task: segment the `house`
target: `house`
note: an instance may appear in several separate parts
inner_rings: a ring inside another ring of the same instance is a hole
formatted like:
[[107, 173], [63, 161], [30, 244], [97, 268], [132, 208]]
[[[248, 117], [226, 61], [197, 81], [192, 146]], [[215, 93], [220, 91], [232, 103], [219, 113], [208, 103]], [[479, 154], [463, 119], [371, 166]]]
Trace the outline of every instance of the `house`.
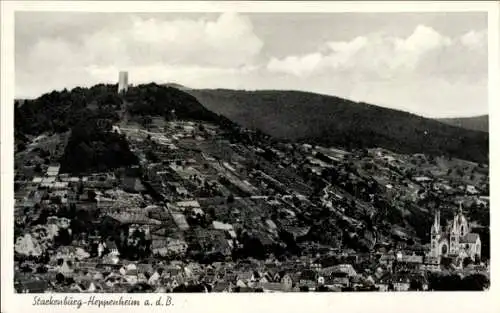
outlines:
[[213, 284], [217, 282], [217, 278], [215, 274], [213, 273], [206, 273], [200, 280], [205, 283], [208, 284]]
[[42, 177], [34, 177], [32, 181], [32, 183], [37, 184], [41, 183], [43, 179]]
[[153, 285], [155, 285], [159, 283], [160, 279], [160, 274], [157, 269], [151, 276], [150, 276], [148, 280], [148, 284]]
[[217, 221], [213, 221], [212, 225], [214, 229], [219, 230], [221, 230], [227, 232], [227, 233], [231, 239], [236, 239], [237, 237], [237, 235], [233, 228], [233, 225], [224, 223]]
[[50, 185], [48, 186], [52, 189], [61, 190], [67, 190], [69, 182], [59, 182], [55, 181]]
[[203, 210], [204, 209], [198, 208], [192, 208], [192, 213], [196, 216], [203, 216], [205, 214]]
[[232, 249], [232, 242], [225, 237], [224, 231], [208, 229], [206, 230], [197, 229], [195, 233], [199, 244], [206, 253], [220, 253], [225, 256], [230, 256]]
[[266, 279], [266, 281], [271, 282], [278, 282], [280, 281], [279, 277], [277, 281], [275, 278], [275, 273], [268, 271], [264, 271], [266, 272], [262, 273], [262, 277]]
[[379, 282], [381, 283], [376, 283], [375, 286], [376, 287], [378, 288], [378, 291], [385, 292], [389, 291], [389, 285], [386, 283]]
[[325, 277], [325, 285], [331, 287], [335, 287], [346, 288], [350, 287], [350, 280], [348, 274], [344, 272], [335, 272], [330, 275], [331, 276]]
[[42, 182], [41, 182], [40, 186], [44, 188], [48, 188], [52, 187], [56, 180], [56, 177], [54, 176], [48, 176], [50, 177], [43, 178]]
[[240, 279], [237, 279], [235, 286], [236, 287], [242, 288], [247, 287], [248, 287], [247, 282], [244, 281]]
[[306, 286], [310, 289], [312, 289], [316, 287], [317, 286], [318, 276], [316, 272], [312, 270], [305, 270], [300, 273], [298, 285], [301, 287]]
[[182, 210], [184, 210], [187, 208], [200, 208], [200, 205], [198, 201], [194, 200], [189, 200], [185, 201], [180, 201], [175, 204]]
[[264, 292], [283, 292], [284, 290], [284, 285], [278, 282], [265, 282], [267, 283], [263, 283], [259, 286], [263, 289]]
[[144, 272], [138, 272], [137, 277], [137, 282], [140, 283], [146, 283], [148, 282], [148, 278]]
[[187, 197], [189, 196], [189, 192], [188, 191], [185, 187], [181, 186], [177, 186], [176, 188], [175, 186], [175, 191], [178, 196], [183, 197]]
[[233, 284], [229, 282], [218, 282], [213, 286], [212, 291], [213, 292], [232, 292], [233, 286]]
[[29, 280], [15, 283], [15, 290], [19, 293], [43, 293], [47, 290], [48, 286], [48, 282], [41, 280], [31, 279], [33, 280]]
[[84, 280], [83, 280], [78, 284], [81, 290], [80, 292], [85, 292], [92, 293], [97, 292], [98, 289], [102, 289], [102, 287], [98, 286], [91, 280], [86, 279]]
[[114, 256], [119, 256], [120, 254], [118, 250], [118, 248], [115, 242], [111, 240], [107, 240], [105, 244], [105, 247], [109, 250], [109, 254], [113, 255]]
[[395, 291], [408, 291], [410, 288], [410, 282], [412, 275], [411, 275], [407, 273], [401, 273], [394, 276], [393, 276], [392, 280], [392, 284]]
[[270, 230], [273, 231], [277, 230], [277, 226], [272, 220], [268, 219], [267, 218], [266, 223], [267, 225]]
[[122, 223], [129, 224], [129, 231], [128, 229], [129, 236], [133, 235], [136, 231], [144, 233], [146, 237], [150, 235], [150, 230], [152, 225], [156, 226], [161, 225], [161, 222], [153, 219], [150, 219], [146, 216], [142, 214], [127, 214], [122, 217]]
[[408, 281], [398, 281], [393, 283], [394, 291], [408, 291], [410, 288], [410, 282]]
[[338, 265], [332, 266], [321, 269], [320, 272], [324, 277], [330, 276], [334, 273], [344, 273], [349, 277], [354, 277], [358, 275], [351, 264], [340, 264]]
[[231, 224], [227, 224], [217, 221], [213, 221], [212, 225], [214, 229], [228, 231], [233, 230], [233, 226]]
[[121, 275], [114, 273], [112, 273], [106, 277], [104, 281], [105, 281], [104, 286], [110, 287], [114, 287], [116, 285], [122, 284], [126, 284], [127, 282], [127, 278], [125, 277], [119, 276]]
[[301, 227], [285, 226], [284, 229], [293, 236], [295, 240], [299, 238], [307, 235], [310, 230], [310, 227]]
[[170, 285], [171, 289], [174, 289], [178, 287], [179, 285], [180, 287], [180, 284], [177, 279], [175, 279], [175, 278], [171, 280]]
[[123, 189], [128, 192], [135, 193], [140, 193], [146, 190], [145, 189], [139, 178], [133, 177], [125, 177], [123, 180]]
[[175, 223], [180, 230], [184, 231], [189, 229], [189, 225], [185, 217], [182, 213], [171, 213], [172, 217]]
[[157, 254], [162, 256], [166, 256], [167, 255], [169, 251], [167, 247], [167, 240], [165, 239], [153, 239], [151, 243], [151, 249], [153, 253], [153, 254]]
[[60, 166], [58, 165], [54, 166], [50, 166], [47, 168], [46, 175], [50, 177], [53, 176], [57, 176], [59, 174]]
[[175, 254], [184, 254], [187, 250], [188, 245], [187, 244], [184, 240], [178, 239], [169, 238], [167, 241], [167, 250]]
[[414, 255], [402, 255], [400, 262], [411, 264], [422, 264], [423, 262], [423, 256], [421, 256], [413, 254]]
[[273, 278], [269, 280], [271, 281], [278, 282], [281, 282], [282, 278], [286, 275], [286, 272], [282, 270], [274, 273], [273, 273], [270, 271], [269, 270], [266, 274], [272, 277]]
[[85, 292], [85, 289], [83, 285], [75, 282], [71, 284], [69, 288], [70, 292], [74, 292], [79, 293]]
[[475, 195], [479, 193], [475, 186], [469, 185], [466, 186], [466, 191], [468, 194]]
[[392, 265], [395, 260], [396, 259], [394, 255], [390, 254], [384, 254], [380, 257], [379, 262], [380, 264], [388, 266], [392, 266]]
[[236, 286], [243, 287], [247, 287], [251, 284], [254, 284], [256, 281], [255, 273], [254, 273], [251, 271], [241, 271], [236, 274]]
[[41, 244], [40, 244], [36, 238], [35, 238], [30, 234], [26, 234], [23, 236], [21, 236], [16, 239], [15, 247], [15, 251], [20, 254], [28, 255], [37, 256], [41, 255], [43, 252]]
[[129, 284], [133, 285], [137, 283], [138, 283], [138, 270], [134, 267], [127, 267], [124, 277]]
[[74, 272], [73, 268], [70, 266], [69, 261], [63, 261], [62, 265], [59, 268], [59, 273], [63, 274], [65, 276], [71, 276]]

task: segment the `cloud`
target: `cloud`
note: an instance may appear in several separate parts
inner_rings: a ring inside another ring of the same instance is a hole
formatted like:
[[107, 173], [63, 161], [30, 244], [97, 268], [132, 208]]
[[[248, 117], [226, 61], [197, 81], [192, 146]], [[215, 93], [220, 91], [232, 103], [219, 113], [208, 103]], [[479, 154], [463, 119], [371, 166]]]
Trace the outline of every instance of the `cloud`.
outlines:
[[[267, 66], [268, 70], [298, 76], [329, 73], [333, 75], [343, 75], [347, 78], [382, 79], [390, 79], [412, 77], [429, 74], [431, 71], [433, 75], [456, 75], [448, 78], [457, 79], [467, 77], [470, 71], [475, 72], [475, 74], [486, 73], [487, 63], [485, 46], [487, 42], [486, 31], [475, 32], [473, 31], [456, 38], [450, 38], [440, 34], [432, 28], [419, 24], [407, 38], [392, 37], [382, 33], [376, 33], [357, 37], [349, 41], [334, 41], [326, 42], [319, 52], [314, 52], [301, 56], [292, 55], [279, 59], [271, 59]], [[469, 68], [470, 65], [476, 66], [476, 70]], [[477, 80], [477, 75], [472, 76]]]
[[188, 20], [162, 21], [152, 18], [147, 20], [139, 18], [134, 19], [131, 29], [127, 32], [122, 33], [121, 40], [125, 43], [133, 64], [143, 64], [146, 60], [159, 60], [167, 64], [193, 64], [211, 66], [230, 67], [239, 66], [251, 62], [259, 53], [264, 43], [253, 33], [252, 25], [248, 18], [235, 13], [224, 13], [216, 21], [196, 20]]
[[434, 49], [451, 44], [451, 39], [445, 36], [443, 36], [431, 28], [423, 25], [418, 25], [412, 34], [408, 38], [401, 40], [396, 39], [396, 51], [405, 52], [411, 52], [417, 54], [421, 54]]
[[[26, 90], [62, 88], [69, 81], [79, 81], [75, 78], [67, 78], [67, 75], [80, 76], [80, 81], [97, 82], [96, 71], [88, 71], [89, 68], [106, 68], [129, 69], [150, 68], [154, 65], [160, 68], [205, 68], [212, 69], [241, 68], [253, 65], [263, 46], [263, 41], [253, 33], [253, 25], [247, 17], [236, 13], [224, 13], [212, 21], [205, 18], [189, 19], [183, 18], [168, 20], [155, 17], [131, 16], [118, 22], [110, 22], [111, 27], [92, 27], [84, 31], [79, 23], [72, 23], [67, 17], [61, 16], [60, 23], [66, 23], [74, 30], [83, 30], [69, 33], [58, 27], [59, 23], [53, 22], [51, 27], [41, 26], [40, 19], [22, 19], [28, 24], [18, 23], [16, 43], [16, 84], [20, 94]], [[46, 77], [44, 81], [36, 82], [29, 77], [29, 73]], [[35, 30], [38, 24], [41, 28], [37, 36], [30, 35], [27, 29]], [[85, 18], [78, 14], [75, 18], [82, 22]]]
[[460, 40], [462, 44], [470, 49], [475, 50], [480, 50], [484, 51], [484, 49], [487, 45], [488, 40], [487, 35], [487, 30], [477, 31], [472, 30], [460, 37]]
[[297, 76], [301, 76], [306, 75], [310, 73], [316, 69], [318, 65], [322, 62], [323, 56], [319, 53], [314, 53], [298, 57], [299, 56], [289, 56], [279, 61], [277, 58], [272, 58], [269, 62], [267, 68], [271, 71], [287, 73], [290, 73]]

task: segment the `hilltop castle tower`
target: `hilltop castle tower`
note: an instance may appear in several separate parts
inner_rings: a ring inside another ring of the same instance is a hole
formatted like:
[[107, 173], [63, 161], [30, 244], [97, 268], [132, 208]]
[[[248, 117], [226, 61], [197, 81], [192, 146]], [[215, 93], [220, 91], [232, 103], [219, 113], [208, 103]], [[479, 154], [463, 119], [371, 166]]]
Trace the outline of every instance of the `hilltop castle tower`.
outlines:
[[476, 233], [471, 233], [469, 227], [468, 221], [463, 213], [461, 203], [452, 221], [448, 222], [445, 228], [441, 228], [440, 211], [436, 211], [433, 225], [431, 227], [431, 241], [430, 256], [435, 258], [448, 257], [456, 257], [462, 259], [469, 257], [473, 260], [481, 257], [481, 243], [480, 236]]
[[128, 89], [128, 72], [125, 71], [121, 71], [119, 74], [118, 93], [125, 93]]

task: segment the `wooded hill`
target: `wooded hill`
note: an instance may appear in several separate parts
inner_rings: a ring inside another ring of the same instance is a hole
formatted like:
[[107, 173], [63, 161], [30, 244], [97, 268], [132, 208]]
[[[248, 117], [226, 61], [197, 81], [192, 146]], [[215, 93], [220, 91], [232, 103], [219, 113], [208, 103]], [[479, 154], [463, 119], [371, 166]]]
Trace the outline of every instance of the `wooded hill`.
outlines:
[[296, 91], [246, 91], [217, 89], [215, 90], [187, 90], [187, 92], [196, 97], [205, 107], [214, 112], [225, 116], [244, 127], [255, 129], [279, 138], [328, 146], [337, 146], [347, 148], [367, 148], [380, 147], [401, 153], [424, 153], [434, 155], [443, 155], [485, 163], [488, 162], [489, 137], [487, 133], [457, 127], [405, 112], [352, 101], [332, 96]]

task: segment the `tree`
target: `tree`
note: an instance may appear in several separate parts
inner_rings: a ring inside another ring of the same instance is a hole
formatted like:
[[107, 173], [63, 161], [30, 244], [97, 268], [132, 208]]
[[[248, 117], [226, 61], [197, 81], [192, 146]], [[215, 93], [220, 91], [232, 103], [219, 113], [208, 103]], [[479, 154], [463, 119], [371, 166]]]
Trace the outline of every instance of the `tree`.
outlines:
[[392, 282], [391, 281], [388, 285], [388, 291], [394, 291], [394, 286]]
[[84, 191], [84, 185], [82, 181], [80, 181], [77, 189], [77, 194], [82, 195]]
[[60, 228], [57, 235], [54, 239], [55, 243], [58, 245], [67, 245], [71, 244], [72, 240], [72, 237], [68, 230], [69, 229], [64, 228]]
[[227, 203], [233, 203], [235, 200], [234, 196], [235, 195], [231, 194], [227, 197]]
[[97, 194], [94, 192], [96, 191], [90, 190], [89, 189], [87, 195], [89, 200], [91, 201], [95, 201]]
[[24, 151], [26, 148], [26, 144], [22, 142], [20, 142], [17, 146], [18, 151]]
[[56, 279], [57, 284], [63, 284], [65, 281], [65, 276], [61, 273], [57, 273], [55, 277]]
[[481, 274], [474, 274], [467, 276], [462, 279], [461, 284], [462, 289], [460, 290], [472, 290], [481, 291], [487, 289], [489, 286], [489, 281], [487, 277], [485, 275]]
[[42, 168], [40, 164], [38, 163], [37, 163], [34, 169], [35, 173], [42, 173]]
[[32, 268], [27, 264], [24, 264], [20, 266], [20, 268], [21, 272], [26, 273], [30, 273], [32, 272]]
[[463, 264], [462, 262], [464, 268], [471, 264], [473, 262], [471, 258], [470, 257], [466, 257], [465, 259], [464, 257]]
[[475, 254], [474, 258], [474, 262], [476, 265], [480, 264], [481, 260], [478, 254]]
[[46, 266], [42, 265], [41, 265], [37, 267], [36, 272], [39, 273], [47, 273], [48, 270]]
[[317, 290], [319, 292], [327, 292], [329, 291], [328, 287], [327, 287], [323, 285], [322, 285], [318, 287]]
[[423, 290], [423, 285], [421, 281], [414, 279], [412, 279], [410, 283], [410, 290], [415, 291], [419, 291]]
[[151, 150], [147, 150], [145, 154], [147, 159], [151, 162], [155, 163], [160, 161], [159, 160], [159, 159], [157, 155]]

